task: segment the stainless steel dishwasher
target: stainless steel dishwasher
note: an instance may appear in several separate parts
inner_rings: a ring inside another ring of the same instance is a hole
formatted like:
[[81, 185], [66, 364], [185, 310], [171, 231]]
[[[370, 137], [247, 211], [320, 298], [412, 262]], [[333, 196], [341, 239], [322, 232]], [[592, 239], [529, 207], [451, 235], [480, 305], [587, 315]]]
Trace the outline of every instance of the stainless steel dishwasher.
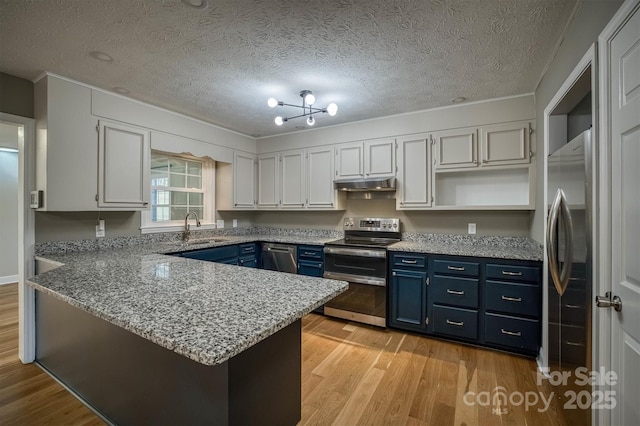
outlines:
[[288, 244], [266, 243], [262, 243], [262, 269], [272, 270], [296, 274], [297, 272], [297, 247], [294, 245]]

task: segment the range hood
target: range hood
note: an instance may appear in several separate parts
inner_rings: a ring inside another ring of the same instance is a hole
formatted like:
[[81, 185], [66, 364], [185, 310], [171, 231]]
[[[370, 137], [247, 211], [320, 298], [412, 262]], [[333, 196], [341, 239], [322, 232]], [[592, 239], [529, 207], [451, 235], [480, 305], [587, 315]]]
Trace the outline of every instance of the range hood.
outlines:
[[334, 188], [341, 191], [358, 192], [381, 192], [385, 191], [389, 192], [391, 191], [396, 192], [396, 181], [395, 177], [387, 177], [385, 178], [370, 178], [362, 179], [364, 178], [352, 179], [342, 179], [334, 180]]

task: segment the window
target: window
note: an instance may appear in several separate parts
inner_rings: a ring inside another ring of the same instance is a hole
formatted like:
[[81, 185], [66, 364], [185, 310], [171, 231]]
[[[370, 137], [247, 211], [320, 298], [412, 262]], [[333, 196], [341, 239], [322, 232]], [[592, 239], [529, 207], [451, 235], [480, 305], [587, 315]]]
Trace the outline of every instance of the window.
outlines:
[[151, 155], [151, 203], [150, 210], [142, 213], [142, 229], [149, 228], [160, 228], [173, 231], [175, 227], [184, 227], [184, 219], [188, 212], [195, 211], [203, 224], [213, 222], [213, 202], [214, 196], [213, 187], [214, 165], [213, 161], [195, 157], [181, 156], [154, 151]]

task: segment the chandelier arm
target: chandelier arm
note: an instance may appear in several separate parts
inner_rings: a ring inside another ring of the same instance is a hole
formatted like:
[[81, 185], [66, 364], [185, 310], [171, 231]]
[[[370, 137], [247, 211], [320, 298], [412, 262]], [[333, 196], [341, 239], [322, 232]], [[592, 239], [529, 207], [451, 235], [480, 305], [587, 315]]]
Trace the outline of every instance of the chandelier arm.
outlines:
[[[313, 113], [326, 112], [326, 108], [317, 108], [309, 106], [304, 106], [290, 104], [284, 103], [279, 103], [278, 106], [285, 106], [294, 107], [302, 109], [306, 111], [308, 109], [312, 111], [311, 113]], [[306, 113], [307, 115], [310, 113]]]

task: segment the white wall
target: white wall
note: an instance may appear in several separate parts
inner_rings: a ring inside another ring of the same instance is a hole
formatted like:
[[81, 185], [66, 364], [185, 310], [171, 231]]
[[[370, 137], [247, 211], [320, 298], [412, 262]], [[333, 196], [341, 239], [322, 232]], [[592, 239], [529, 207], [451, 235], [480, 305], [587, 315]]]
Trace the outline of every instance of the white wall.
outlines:
[[[17, 282], [18, 266], [18, 152], [10, 152], [0, 151], [0, 284], [11, 282]], [[0, 143], [0, 146], [4, 146], [9, 145]], [[17, 136], [17, 127], [14, 128]]]
[[[597, 37], [622, 3], [620, 0], [584, 0], [568, 28], [564, 38], [554, 58], [535, 92], [535, 104], [537, 128], [536, 137], [537, 151], [542, 153], [544, 149], [544, 110], [561, 86], [591, 45], [597, 41]], [[544, 161], [537, 161], [537, 175], [536, 209], [533, 215], [530, 236], [540, 242], [544, 240], [544, 178], [543, 173]]]

